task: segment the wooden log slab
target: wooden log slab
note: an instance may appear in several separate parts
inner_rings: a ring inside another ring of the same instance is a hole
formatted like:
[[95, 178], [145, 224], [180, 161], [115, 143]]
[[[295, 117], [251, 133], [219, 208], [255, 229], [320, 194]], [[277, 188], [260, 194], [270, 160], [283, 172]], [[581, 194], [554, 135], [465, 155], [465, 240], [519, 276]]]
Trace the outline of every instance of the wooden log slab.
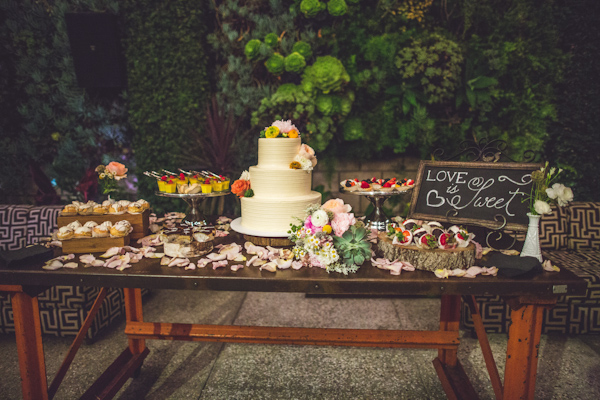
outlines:
[[295, 243], [284, 237], [261, 237], [249, 235], [243, 235], [245, 240], [249, 241], [255, 245], [260, 246], [283, 247], [291, 247], [295, 245]]
[[471, 243], [466, 247], [462, 248], [448, 249], [423, 249], [415, 245], [404, 245], [393, 244], [391, 239], [387, 237], [386, 232], [380, 232], [378, 236], [378, 248], [385, 258], [391, 261], [398, 260], [410, 263], [417, 269], [431, 271], [442, 268], [449, 269], [467, 269], [475, 264], [475, 246]]

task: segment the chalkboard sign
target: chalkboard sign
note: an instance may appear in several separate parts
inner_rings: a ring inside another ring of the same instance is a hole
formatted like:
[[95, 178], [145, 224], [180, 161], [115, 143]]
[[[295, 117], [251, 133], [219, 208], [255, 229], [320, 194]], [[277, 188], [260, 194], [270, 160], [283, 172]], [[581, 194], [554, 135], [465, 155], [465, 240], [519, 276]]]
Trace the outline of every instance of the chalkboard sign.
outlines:
[[525, 230], [528, 223], [528, 201], [522, 201], [531, 191], [531, 172], [540, 168], [541, 164], [468, 162], [421, 161], [419, 167], [411, 204], [410, 213], [411, 218], [463, 224], [470, 224], [498, 228], [506, 222], [506, 229]]

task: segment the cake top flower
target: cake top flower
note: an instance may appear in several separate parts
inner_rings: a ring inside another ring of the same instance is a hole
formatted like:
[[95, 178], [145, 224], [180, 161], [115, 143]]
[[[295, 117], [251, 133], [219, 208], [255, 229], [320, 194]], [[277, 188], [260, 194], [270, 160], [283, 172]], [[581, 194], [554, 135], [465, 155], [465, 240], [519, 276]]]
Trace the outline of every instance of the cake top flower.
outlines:
[[288, 138], [295, 138], [299, 137], [299, 132], [293, 123], [289, 120], [275, 120], [270, 127], [266, 127], [261, 131], [260, 136], [262, 138], [275, 138], [280, 136]]

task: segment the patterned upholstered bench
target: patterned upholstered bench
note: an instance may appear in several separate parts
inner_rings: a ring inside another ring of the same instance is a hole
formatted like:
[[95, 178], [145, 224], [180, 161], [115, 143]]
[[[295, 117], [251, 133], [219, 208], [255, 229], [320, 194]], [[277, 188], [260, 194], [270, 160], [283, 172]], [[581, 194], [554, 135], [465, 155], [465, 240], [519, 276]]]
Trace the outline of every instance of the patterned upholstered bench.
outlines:
[[[100, 289], [91, 287], [56, 286], [38, 295], [42, 333], [58, 336], [75, 336], [79, 330]], [[0, 205], [0, 248], [8, 250], [18, 249], [30, 244], [36, 243], [43, 237], [49, 236], [56, 227], [57, 217], [63, 206], [45, 206], [37, 207], [25, 205]], [[100, 331], [108, 326], [116, 319], [124, 314], [124, 297], [122, 289], [110, 289], [86, 336], [88, 340], [93, 339]], [[0, 333], [7, 333], [14, 332], [14, 326], [10, 296], [0, 294]]]
[[[588, 281], [588, 289], [585, 296], [561, 296], [556, 306], [544, 314], [542, 333], [590, 334], [600, 334], [600, 203], [584, 202], [575, 202], [563, 208], [555, 209], [552, 215], [543, 216], [540, 229], [541, 242], [544, 259], [549, 259]], [[510, 309], [498, 296], [476, 296], [483, 322], [488, 332], [501, 333], [508, 332]], [[462, 321], [465, 328], [473, 329], [473, 325], [467, 305], [463, 303], [462, 310]]]

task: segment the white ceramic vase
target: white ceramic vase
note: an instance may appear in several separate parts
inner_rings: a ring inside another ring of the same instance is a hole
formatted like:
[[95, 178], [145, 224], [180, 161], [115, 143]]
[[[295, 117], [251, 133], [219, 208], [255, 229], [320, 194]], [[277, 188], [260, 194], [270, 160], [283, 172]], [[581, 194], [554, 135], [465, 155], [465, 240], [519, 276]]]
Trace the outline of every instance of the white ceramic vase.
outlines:
[[539, 226], [541, 215], [537, 215], [530, 213], [526, 213], [529, 218], [529, 223], [527, 232], [523, 248], [520, 255], [522, 257], [528, 256], [537, 258], [541, 262], [543, 261], [541, 251], [539, 236]]

